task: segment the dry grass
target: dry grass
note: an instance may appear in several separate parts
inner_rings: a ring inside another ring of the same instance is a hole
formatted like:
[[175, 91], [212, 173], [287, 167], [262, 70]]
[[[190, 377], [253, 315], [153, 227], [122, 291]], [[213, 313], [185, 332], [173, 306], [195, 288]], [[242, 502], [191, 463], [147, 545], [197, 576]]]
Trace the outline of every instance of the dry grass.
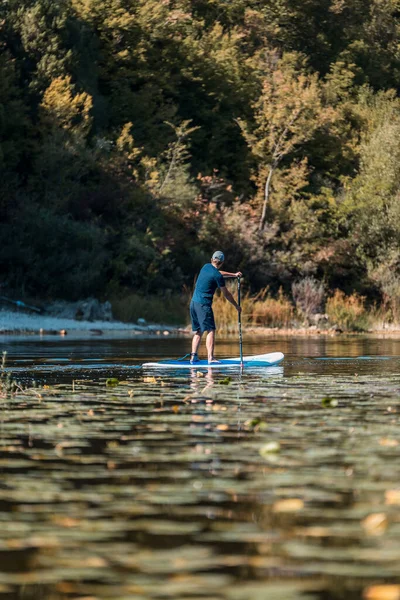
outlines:
[[[270, 297], [269, 288], [265, 288], [256, 295], [252, 297], [248, 292], [241, 298], [242, 312], [242, 326], [261, 325], [267, 327], [288, 327], [293, 319], [294, 309], [293, 305], [285, 296], [282, 290], [280, 290], [277, 298]], [[219, 293], [214, 296], [213, 309], [216, 322], [219, 330], [227, 332], [232, 332], [237, 331], [238, 317], [236, 309]], [[231, 292], [237, 299], [237, 294], [236, 285], [227, 284]]]
[[254, 298], [251, 315], [251, 324], [262, 325], [266, 327], [286, 327], [290, 326], [294, 315], [294, 309], [293, 305], [290, 301], [284, 294], [282, 289], [280, 289], [277, 298], [270, 297], [267, 287]]
[[[114, 317], [119, 320], [127, 322], [135, 322], [141, 317], [152, 323], [186, 325], [190, 323], [189, 306], [191, 294], [188, 289], [185, 293], [165, 298], [154, 296], [141, 296], [137, 294], [133, 294], [113, 299], [112, 304]], [[366, 331], [372, 326], [390, 323], [394, 326], [395, 321], [391, 310], [383, 304], [368, 311], [365, 306], [365, 299], [357, 294], [346, 296], [341, 290], [335, 290], [334, 294], [328, 300], [326, 304], [326, 311], [330, 323], [338, 325], [343, 331]], [[294, 305], [281, 289], [276, 297], [271, 296], [268, 286], [255, 295], [243, 294], [241, 299], [242, 311], [242, 327], [260, 326], [286, 329], [292, 327], [296, 314]], [[218, 330], [227, 333], [236, 333], [238, 329], [238, 313], [218, 290], [213, 300], [213, 309]], [[237, 299], [237, 286], [236, 281], [229, 281], [227, 285], [233, 296]]]
[[125, 322], [137, 322], [138, 318], [143, 318], [148, 322], [169, 325], [185, 325], [188, 321], [189, 316], [188, 299], [186, 295], [176, 295], [165, 298], [160, 296], [142, 296], [138, 294], [130, 294], [123, 297], [118, 297], [111, 300], [113, 315], [115, 319]]
[[331, 323], [336, 324], [345, 331], [364, 331], [368, 330], [370, 317], [365, 307], [365, 298], [355, 293], [347, 296], [340, 290], [335, 290], [334, 295], [326, 301], [326, 312]]

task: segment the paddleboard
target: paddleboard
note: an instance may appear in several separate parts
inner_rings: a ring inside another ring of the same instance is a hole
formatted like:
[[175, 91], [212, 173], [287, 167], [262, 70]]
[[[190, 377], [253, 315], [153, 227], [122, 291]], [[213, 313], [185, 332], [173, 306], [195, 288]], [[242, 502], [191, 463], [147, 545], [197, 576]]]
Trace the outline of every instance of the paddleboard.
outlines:
[[[208, 360], [201, 360], [195, 363], [190, 364], [189, 360], [166, 360], [158, 362], [149, 362], [142, 365], [143, 368], [169, 369], [167, 368], [199, 369], [218, 368], [216, 369], [227, 368], [234, 368], [241, 367], [241, 362], [240, 358], [221, 359], [220, 362], [208, 364]], [[244, 368], [255, 367], [269, 367], [278, 365], [284, 358], [284, 354], [279, 352], [243, 357], [243, 364]]]

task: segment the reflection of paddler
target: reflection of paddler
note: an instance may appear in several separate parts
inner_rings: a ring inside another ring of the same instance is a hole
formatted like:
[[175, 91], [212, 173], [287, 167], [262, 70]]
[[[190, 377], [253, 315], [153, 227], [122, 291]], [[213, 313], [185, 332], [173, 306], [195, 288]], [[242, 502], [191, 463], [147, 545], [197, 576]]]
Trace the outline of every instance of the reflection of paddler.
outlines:
[[[203, 371], [198, 371], [194, 368], [190, 369], [191, 381], [190, 387], [194, 391], [198, 393], [203, 393], [214, 385], [215, 381], [214, 380], [214, 376], [212, 368], [208, 368], [206, 373]], [[206, 383], [205, 387], [200, 387], [203, 382], [203, 377]]]

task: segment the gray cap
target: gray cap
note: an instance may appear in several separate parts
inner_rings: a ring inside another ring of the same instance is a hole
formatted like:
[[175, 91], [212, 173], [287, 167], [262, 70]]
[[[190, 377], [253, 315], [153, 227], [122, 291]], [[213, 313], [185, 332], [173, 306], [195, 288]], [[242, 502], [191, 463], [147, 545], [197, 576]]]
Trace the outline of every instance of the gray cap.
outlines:
[[223, 262], [225, 257], [222, 251], [215, 251], [212, 257], [213, 261], [214, 259], [220, 262]]

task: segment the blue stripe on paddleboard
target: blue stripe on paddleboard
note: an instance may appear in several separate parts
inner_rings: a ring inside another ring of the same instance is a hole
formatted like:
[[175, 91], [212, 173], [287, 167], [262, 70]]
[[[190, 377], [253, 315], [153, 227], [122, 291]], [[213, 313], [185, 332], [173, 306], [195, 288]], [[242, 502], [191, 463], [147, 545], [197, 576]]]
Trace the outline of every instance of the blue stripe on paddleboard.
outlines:
[[283, 353], [278, 352], [260, 355], [256, 355], [252, 357], [244, 357], [243, 363], [238, 357], [227, 359], [222, 359], [218, 362], [210, 363], [206, 360], [201, 360], [191, 364], [188, 360], [176, 359], [169, 359], [156, 362], [148, 362], [143, 364], [142, 367], [155, 368], [178, 368], [182, 369], [199, 368], [225, 368], [240, 367], [242, 366], [246, 368], [253, 367], [268, 367], [278, 365], [284, 358]]
[[[228, 368], [241, 367], [242, 365], [239, 361], [231, 361], [227, 360], [222, 362], [209, 364], [207, 361], [201, 361], [192, 364], [185, 362], [174, 361], [158, 363], [144, 363], [142, 367], [161, 368], [191, 368], [195, 369], [202, 368]], [[244, 362], [243, 365], [246, 368], [261, 367], [269, 367], [278, 365], [283, 359], [274, 362], [256, 361], [252, 361]]]

